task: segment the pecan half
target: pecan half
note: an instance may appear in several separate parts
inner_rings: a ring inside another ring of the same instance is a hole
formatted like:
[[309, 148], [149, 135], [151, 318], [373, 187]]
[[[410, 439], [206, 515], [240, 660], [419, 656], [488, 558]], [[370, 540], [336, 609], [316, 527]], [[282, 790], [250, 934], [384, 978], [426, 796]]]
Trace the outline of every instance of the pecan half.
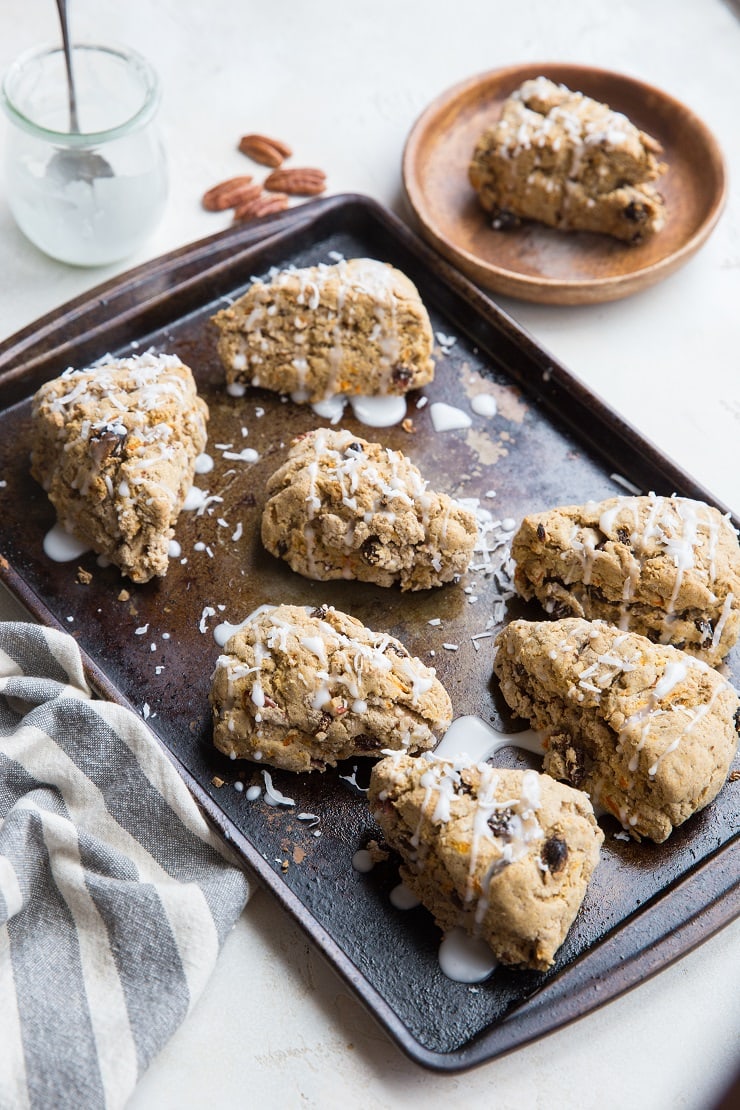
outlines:
[[101, 465], [109, 456], [120, 457], [123, 451], [128, 436], [128, 432], [125, 427], [114, 424], [108, 424], [98, 429], [91, 434], [88, 441], [90, 455], [97, 464]]
[[202, 206], [209, 211], [222, 211], [235, 206], [259, 194], [262, 186], [253, 183], [252, 175], [241, 175], [221, 182], [209, 189], [202, 197]]
[[238, 145], [239, 151], [259, 164], [274, 168], [280, 166], [285, 158], [291, 157], [292, 151], [290, 147], [278, 140], [259, 134], [248, 134], [242, 137]]
[[285, 193], [275, 193], [273, 194], [262, 194], [238, 206], [234, 213], [234, 222], [245, 222], [263, 217], [273, 213], [283, 211], [288, 207], [289, 199]]
[[303, 196], [314, 196], [323, 192], [326, 187], [326, 175], [322, 170], [308, 167], [306, 168], [298, 168], [278, 169], [269, 174], [264, 183], [264, 188], [270, 191], [281, 191], [290, 195]]

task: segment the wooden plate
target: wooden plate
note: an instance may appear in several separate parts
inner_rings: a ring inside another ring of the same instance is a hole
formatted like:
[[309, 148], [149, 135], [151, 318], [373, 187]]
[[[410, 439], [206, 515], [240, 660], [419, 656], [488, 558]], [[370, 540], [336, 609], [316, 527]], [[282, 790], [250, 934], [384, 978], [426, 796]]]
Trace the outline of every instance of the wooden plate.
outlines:
[[[408, 136], [403, 159], [403, 178], [406, 195], [426, 238], [461, 270], [488, 289], [529, 301], [558, 304], [583, 304], [619, 299], [658, 282], [691, 258], [711, 233], [721, 213], [726, 193], [726, 174], [721, 150], [708, 128], [684, 105], [659, 90], [627, 76], [586, 66], [549, 63], [526, 63], [479, 75], [445, 92], [426, 109]], [[644, 244], [631, 246], [605, 236], [582, 232], [565, 233], [530, 222], [513, 231], [494, 231], [467, 178], [468, 165], [477, 137], [497, 119], [503, 100], [525, 80], [541, 74], [612, 106], [661, 142], [668, 169], [659, 182], [669, 214], [664, 229]]]

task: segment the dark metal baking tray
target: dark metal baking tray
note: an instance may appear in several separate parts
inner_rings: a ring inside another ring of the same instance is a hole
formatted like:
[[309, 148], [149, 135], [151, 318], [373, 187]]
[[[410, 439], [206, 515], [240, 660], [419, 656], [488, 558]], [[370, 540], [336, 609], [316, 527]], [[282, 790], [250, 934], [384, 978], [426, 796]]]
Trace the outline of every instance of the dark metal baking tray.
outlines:
[[[218, 648], [211, 633], [218, 620], [238, 621], [259, 603], [330, 603], [401, 638], [414, 653], [435, 665], [452, 698], [455, 714], [477, 714], [500, 728], [510, 725], [491, 678], [491, 638], [470, 639], [487, 628], [497, 594], [495, 579], [478, 573], [438, 591], [412, 595], [351, 582], [311, 583], [262, 551], [258, 532], [264, 485], [292, 436], [322, 423], [310, 410], [256, 389], [237, 402], [225, 394], [210, 315], [268, 267], [331, 262], [333, 255], [370, 255], [396, 264], [415, 281], [430, 311], [435, 331], [456, 341], [438, 352], [436, 379], [423, 394], [468, 410], [472, 391], [494, 390], [500, 411], [491, 421], [475, 416], [470, 431], [433, 432], [429, 408], [408, 403], [415, 431], [394, 427], [375, 433], [347, 416], [342, 425], [410, 454], [434, 485], [457, 496], [478, 497], [498, 516], [518, 519], [526, 512], [621, 492], [624, 478], [641, 489], [714, 499], [621, 420], [487, 298], [415, 238], [396, 218], [368, 199], [349, 196], [310, 202], [259, 227], [229, 231], [150, 263], [85, 295], [0, 346], [0, 543], [2, 578], [38, 619], [74, 634], [96, 690], [144, 714], [211, 819], [310, 936], [405, 1052], [423, 1066], [444, 1071], [466, 1069], [517, 1047], [611, 999], [677, 958], [732, 919], [740, 908], [739, 784], [728, 784], [715, 802], [659, 846], [614, 840], [618, 825], [606, 817], [604, 854], [579, 915], [549, 974], [498, 969], [489, 981], [472, 987], [445, 979], [436, 960], [439, 933], [422, 907], [402, 914], [388, 900], [398, 874], [393, 858], [362, 875], [351, 867], [353, 853], [379, 834], [359, 789], [369, 775], [361, 760], [319, 776], [272, 772], [276, 787], [296, 800], [296, 807], [272, 808], [233, 789], [241, 770], [212, 749], [207, 694]], [[167, 578], [137, 588], [89, 555], [66, 565], [45, 558], [41, 540], [55, 519], [46, 498], [28, 474], [30, 396], [43, 380], [109, 352], [128, 354], [150, 347], [177, 352], [193, 369], [211, 412], [209, 448], [217, 467], [196, 484], [224, 498], [200, 516], [184, 512], [175, 531], [187, 562], [172, 561]], [[226, 443], [256, 448], [261, 458], [252, 465], [223, 458]], [[511, 599], [505, 617], [540, 613]], [[241, 769], [244, 786], [262, 781], [258, 767]], [[297, 818], [301, 811], [319, 815], [317, 830]], [[510, 748], [499, 759], [517, 765], [525, 758]], [[89, 585], [77, 581], [77, 563], [93, 574]], [[727, 664], [736, 684], [740, 668], [736, 651]]]

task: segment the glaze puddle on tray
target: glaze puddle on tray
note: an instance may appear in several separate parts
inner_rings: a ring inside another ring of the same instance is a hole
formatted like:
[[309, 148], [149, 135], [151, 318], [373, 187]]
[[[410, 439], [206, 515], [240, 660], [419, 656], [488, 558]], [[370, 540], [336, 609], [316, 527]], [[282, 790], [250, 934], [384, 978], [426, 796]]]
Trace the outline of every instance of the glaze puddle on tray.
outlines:
[[440, 946], [438, 956], [440, 967], [444, 974], [453, 981], [464, 983], [476, 983], [487, 979], [498, 966], [498, 962], [487, 944], [482, 939], [471, 937], [460, 928], [454, 928], [444, 938]]
[[[349, 402], [356, 420], [369, 427], [378, 428], [390, 427], [401, 422], [406, 414], [406, 395], [382, 395], [370, 396], [337, 394], [319, 402], [313, 403], [311, 407], [315, 414], [335, 424], [339, 422], [343, 415], [346, 406]], [[293, 394], [291, 399], [300, 401], [303, 399]]]
[[67, 562], [78, 558], [90, 550], [90, 545], [65, 531], [58, 522], [45, 535], [43, 541], [43, 550], [47, 557], [55, 562]]
[[437, 757], [452, 760], [466, 756], [475, 762], [484, 761], [490, 758], [503, 748], [514, 746], [540, 756], [544, 754], [543, 735], [529, 728], [515, 733], [498, 732], [479, 717], [470, 715], [455, 719], [433, 754]]

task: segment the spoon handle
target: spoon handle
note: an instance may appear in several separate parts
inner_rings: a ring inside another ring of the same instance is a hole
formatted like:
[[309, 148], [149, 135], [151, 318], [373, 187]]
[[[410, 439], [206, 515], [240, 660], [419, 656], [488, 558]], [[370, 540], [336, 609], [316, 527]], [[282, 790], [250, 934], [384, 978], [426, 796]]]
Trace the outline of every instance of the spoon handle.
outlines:
[[57, 0], [57, 5], [60, 21], [67, 78], [68, 84], [70, 133], [79, 133], [79, 125], [72, 62], [72, 54], [67, 15], [67, 0]]

